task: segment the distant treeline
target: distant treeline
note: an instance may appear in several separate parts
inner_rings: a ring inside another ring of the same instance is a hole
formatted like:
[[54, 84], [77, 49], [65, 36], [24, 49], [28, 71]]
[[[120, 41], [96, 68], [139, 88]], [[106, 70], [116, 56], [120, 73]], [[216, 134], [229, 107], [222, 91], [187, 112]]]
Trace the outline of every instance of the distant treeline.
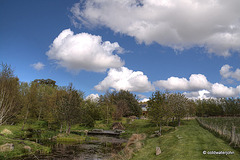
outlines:
[[[88, 126], [94, 126], [95, 120], [101, 120], [108, 124], [112, 120], [118, 120], [124, 117], [135, 116], [139, 117], [142, 115], [142, 111], [135, 94], [123, 90], [119, 91], [107, 92], [103, 95], [100, 96], [98, 100], [86, 100], [82, 91], [75, 89], [71, 83], [67, 86], [57, 86], [56, 81], [49, 79], [36, 79], [30, 83], [20, 82], [18, 78], [14, 73], [10, 66], [6, 64], [1, 64], [0, 77], [0, 125], [5, 124], [23, 123], [22, 129], [24, 129], [26, 123], [30, 123], [36, 121], [42, 121], [46, 122], [49, 128], [62, 130], [62, 126], [67, 126], [66, 132], [69, 133], [72, 125], [76, 124]], [[178, 120], [178, 124], [180, 125], [180, 119], [189, 116], [240, 116], [240, 99], [229, 98], [215, 99], [206, 99], [194, 101], [186, 98], [184, 94], [155, 91], [148, 102], [148, 117], [155, 123], [160, 126], [164, 123], [167, 123], [176, 119]]]
[[135, 95], [127, 91], [111, 92], [100, 96], [99, 100], [86, 100], [82, 91], [75, 89], [71, 83], [67, 86], [57, 86], [56, 81], [49, 79], [36, 79], [30, 83], [22, 82], [15, 76], [10, 66], [2, 63], [0, 73], [0, 125], [7, 124], [22, 123], [22, 129], [24, 129], [26, 123], [31, 123], [35, 121], [45, 121], [50, 129], [60, 129], [62, 132], [62, 127], [66, 126], [66, 132], [69, 133], [72, 125], [77, 124], [87, 126], [93, 126], [96, 120], [102, 120], [108, 123], [113, 119], [119, 119], [124, 116], [140, 116], [142, 112]]
[[200, 117], [217, 116], [240, 116], [240, 98], [220, 98], [216, 99], [210, 98], [212, 99], [208, 99], [198, 100], [196, 102], [197, 106], [196, 111], [196, 115]]

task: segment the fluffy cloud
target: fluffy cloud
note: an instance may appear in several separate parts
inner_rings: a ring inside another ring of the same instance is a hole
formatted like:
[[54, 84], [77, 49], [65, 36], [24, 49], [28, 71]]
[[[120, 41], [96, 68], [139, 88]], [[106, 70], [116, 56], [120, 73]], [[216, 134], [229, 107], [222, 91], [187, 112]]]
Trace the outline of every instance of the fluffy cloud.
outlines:
[[99, 95], [97, 94], [91, 94], [87, 96], [86, 99], [86, 100], [90, 100], [96, 102], [99, 100]]
[[43, 69], [45, 65], [43, 63], [39, 62], [37, 63], [35, 63], [31, 65], [34, 69], [38, 70], [38, 71]]
[[214, 84], [213, 84], [210, 91], [212, 96], [217, 97], [235, 97], [239, 96], [240, 92], [240, 85], [235, 88], [231, 87], [224, 86], [223, 84], [216, 83]]
[[50, 50], [46, 53], [49, 58], [56, 61], [59, 65], [68, 69], [69, 70], [78, 71], [83, 70], [99, 72], [104, 72], [108, 68], [120, 67], [124, 65], [124, 63], [119, 56], [112, 53], [115, 51], [122, 52], [122, 49], [117, 42], [111, 43], [108, 41], [103, 42], [100, 36], [90, 35], [92, 34], [84, 33], [75, 34], [69, 29], [65, 29], [67, 30], [63, 30], [53, 42], [50, 47]]
[[215, 83], [214, 83], [209, 90], [203, 90], [192, 92], [184, 92], [183, 94], [187, 95], [185, 96], [192, 99], [202, 99], [215, 98], [234, 97], [238, 97], [240, 93], [240, 86], [237, 86], [236, 88], [224, 86], [223, 84]]
[[148, 77], [141, 72], [142, 71], [137, 71], [129, 70], [129, 69], [125, 67], [121, 67], [116, 69], [112, 68], [108, 71], [108, 74], [106, 78], [97, 85], [95, 87], [96, 90], [101, 91], [105, 91], [109, 89], [110, 88], [112, 88], [118, 91], [122, 89], [123, 90], [133, 91], [140, 92], [144, 92], [153, 91], [154, 89], [154, 88], [151, 83], [151, 82], [148, 81]]
[[211, 97], [210, 92], [206, 90], [202, 90], [198, 91], [190, 92], [186, 92], [182, 93], [188, 98], [193, 99], [207, 99]]
[[140, 102], [144, 102], [142, 103], [147, 102], [150, 100], [147, 98], [145, 98], [139, 101]]
[[232, 67], [226, 64], [227, 65], [222, 66], [220, 72], [221, 76], [224, 78], [232, 78], [237, 80], [240, 81], [240, 70], [238, 67], [235, 71], [231, 71]]
[[171, 77], [166, 80], [161, 80], [154, 82], [155, 86], [156, 86], [161, 89], [164, 89], [178, 91], [195, 91], [203, 89], [209, 89], [211, 85], [211, 84], [204, 75], [200, 74], [192, 74], [188, 80], [185, 78]]
[[188, 80], [185, 78], [171, 77], [166, 80], [161, 80], [154, 82], [155, 86], [161, 89], [165, 89], [173, 91], [187, 91], [183, 93], [189, 98], [195, 99], [199, 98], [202, 99], [213, 97], [238, 97], [240, 93], [240, 85], [235, 88], [233, 87], [229, 87], [222, 85], [224, 84], [217, 83], [211, 84], [213, 83], [208, 82], [207, 78], [203, 75], [201, 74], [192, 74]]
[[92, 0], [90, 1], [76, 3], [71, 9], [73, 22], [75, 25], [96, 26], [102, 25], [108, 27], [114, 31], [128, 35], [136, 38], [139, 43], [143, 42], [147, 44], [154, 42], [180, 50], [191, 47], [196, 46], [204, 47], [210, 53], [214, 53], [221, 56], [230, 56], [230, 50], [240, 52], [240, 20], [239, 22], [240, 12], [239, 8], [240, 4], [239, 0], [224, 1], [220, 0], [160, 0], [110, 0], [112, 1], [104, 0]]

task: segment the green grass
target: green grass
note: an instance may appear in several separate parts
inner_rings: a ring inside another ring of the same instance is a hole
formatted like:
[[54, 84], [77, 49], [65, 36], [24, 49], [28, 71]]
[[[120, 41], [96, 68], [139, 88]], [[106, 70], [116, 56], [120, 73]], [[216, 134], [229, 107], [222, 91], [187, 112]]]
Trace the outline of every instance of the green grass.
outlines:
[[[154, 124], [148, 120], [138, 119], [134, 120], [131, 124], [127, 124], [126, 121], [126, 119], [123, 119], [123, 123], [126, 128], [126, 132], [122, 134], [121, 135], [122, 138], [127, 138], [131, 137], [132, 134], [141, 134], [143, 133], [149, 136], [155, 132], [153, 131], [158, 131], [159, 129], [159, 127], [158, 127]], [[163, 126], [162, 129], [162, 134], [164, 134], [174, 130], [174, 127], [168, 126]]]
[[[0, 136], [0, 145], [2, 145], [8, 143], [13, 143], [14, 145], [14, 150], [12, 151], [0, 152], [0, 159], [7, 159], [19, 157], [29, 154], [33, 154], [37, 152], [40, 153], [48, 153], [52, 150], [48, 147], [46, 147], [34, 142], [26, 140], [19, 140], [11, 139], [6, 137]], [[30, 146], [31, 148], [31, 152], [28, 151], [23, 148], [25, 146]]]
[[19, 125], [3, 125], [1, 126], [0, 127], [0, 133], [5, 129], [11, 130], [10, 131], [14, 134], [10, 134], [4, 136], [6, 137], [11, 138], [16, 138], [23, 137], [24, 136], [24, 132], [22, 131], [21, 130], [21, 126]]
[[[25, 136], [27, 133], [27, 131], [21, 131], [21, 129], [22, 125], [21, 124], [17, 125], [6, 125], [0, 126], [0, 133], [5, 129], [11, 130], [12, 134], [5, 134], [0, 136], [0, 145], [2, 145], [8, 143], [13, 143], [14, 145], [14, 150], [12, 151], [0, 152], [0, 159], [9, 159], [23, 156], [29, 154], [33, 154], [37, 152], [40, 153], [48, 153], [52, 150], [50, 148], [39, 144], [28, 140], [21, 140], [22, 137], [26, 137]], [[23, 148], [25, 146], [30, 146], [31, 148], [31, 152], [28, 151]]]
[[[234, 159], [238, 160], [240, 156], [239, 152], [230, 147], [225, 141], [216, 137], [208, 131], [199, 126], [195, 119], [188, 121], [184, 121], [182, 126], [178, 127], [176, 130], [157, 138], [150, 138], [146, 139], [144, 147], [137, 152], [132, 159], [135, 160], [143, 160], [147, 159], [151, 160], [168, 159], [186, 160], [209, 159]], [[233, 151], [236, 153], [233, 155], [204, 155], [202, 151]], [[162, 153], [158, 156], [155, 155], [155, 149], [158, 145], [161, 149]]]

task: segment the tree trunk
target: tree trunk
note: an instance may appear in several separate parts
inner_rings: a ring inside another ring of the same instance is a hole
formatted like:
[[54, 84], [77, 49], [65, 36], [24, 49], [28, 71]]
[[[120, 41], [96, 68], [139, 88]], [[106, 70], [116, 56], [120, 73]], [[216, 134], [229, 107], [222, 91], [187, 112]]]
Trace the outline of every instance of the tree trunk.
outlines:
[[62, 133], [62, 122], [60, 128], [60, 133]]
[[174, 117], [172, 117], [172, 123], [174, 123]]
[[160, 125], [159, 132], [159, 136], [161, 136], [161, 134], [162, 126], [160, 122], [159, 127]]
[[41, 106], [40, 111], [38, 117], [38, 122], [40, 120], [41, 112], [42, 112], [42, 108]]
[[109, 123], [108, 120], [108, 104], [107, 107], [107, 125]]
[[68, 123], [66, 123], [66, 135], [68, 132]]
[[230, 145], [235, 143], [235, 130], [236, 128], [233, 123], [232, 125], [231, 138], [231, 140]]
[[29, 108], [28, 106], [27, 111], [23, 125], [21, 129], [23, 131], [24, 128], [27, 121], [28, 116], [29, 112]]
[[178, 118], [178, 126], [180, 126], [180, 118]]
[[68, 130], [67, 134], [69, 135], [71, 130], [71, 124], [68, 125]]

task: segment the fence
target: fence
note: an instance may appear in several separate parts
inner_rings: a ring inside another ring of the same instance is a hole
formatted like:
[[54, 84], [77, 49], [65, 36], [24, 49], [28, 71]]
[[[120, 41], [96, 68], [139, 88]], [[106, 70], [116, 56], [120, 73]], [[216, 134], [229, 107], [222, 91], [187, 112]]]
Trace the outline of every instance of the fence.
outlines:
[[208, 129], [216, 133], [222, 137], [223, 137], [229, 141], [230, 141], [230, 145], [234, 145], [236, 147], [240, 147], [240, 133], [239, 135], [240, 127], [235, 125], [237, 125], [237, 123], [231, 122], [229, 120], [224, 122], [224, 119], [220, 118], [219, 122], [218, 119], [219, 118], [206, 118], [198, 117], [197, 120], [203, 127]]

